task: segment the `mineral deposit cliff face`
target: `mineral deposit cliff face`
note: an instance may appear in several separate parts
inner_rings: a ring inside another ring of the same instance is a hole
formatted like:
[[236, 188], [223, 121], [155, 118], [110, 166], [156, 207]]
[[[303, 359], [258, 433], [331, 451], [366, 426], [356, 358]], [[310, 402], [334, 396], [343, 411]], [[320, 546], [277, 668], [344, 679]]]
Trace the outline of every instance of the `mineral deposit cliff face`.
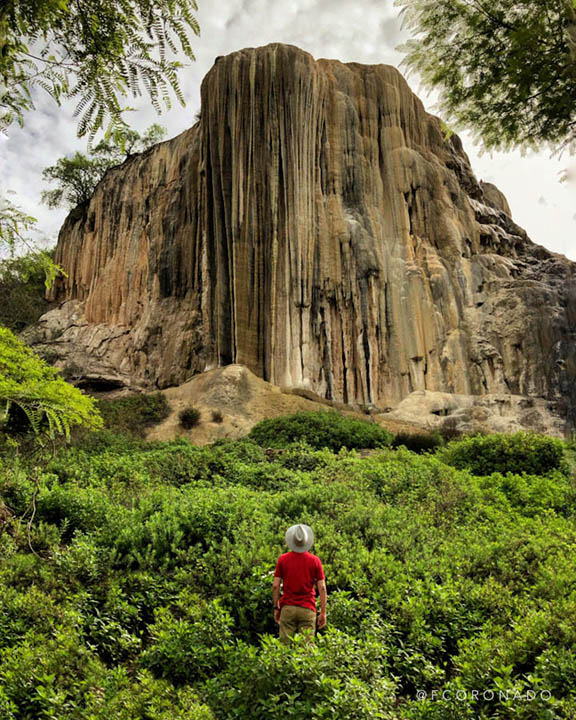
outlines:
[[215, 366], [238, 363], [276, 385], [306, 388], [338, 401], [393, 407], [411, 392], [424, 390], [469, 395], [496, 393], [550, 397], [565, 393], [573, 381], [576, 308], [575, 264], [534, 245], [511, 219], [507, 202], [496, 188], [477, 182], [457, 136], [444, 137], [440, 121], [426, 112], [394, 67], [319, 60], [292, 46], [277, 44], [220, 57], [203, 81], [201, 119], [193, 128], [108, 172], [87, 208], [68, 217], [60, 233], [56, 258], [69, 275], [57, 283], [52, 295], [61, 305], [43, 318], [44, 332], [35, 338], [73, 355], [83, 377], [118, 384], [167, 387]]

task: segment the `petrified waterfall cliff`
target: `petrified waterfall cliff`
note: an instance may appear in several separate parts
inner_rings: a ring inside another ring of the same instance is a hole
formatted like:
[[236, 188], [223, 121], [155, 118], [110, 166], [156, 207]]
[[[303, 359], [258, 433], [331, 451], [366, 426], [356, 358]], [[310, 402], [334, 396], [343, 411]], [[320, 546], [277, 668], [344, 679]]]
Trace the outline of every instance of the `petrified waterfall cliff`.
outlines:
[[220, 57], [203, 81], [201, 118], [191, 129], [108, 172], [87, 207], [70, 214], [61, 231], [55, 259], [69, 274], [56, 283], [51, 297], [60, 304], [43, 318], [41, 341], [74, 358], [80, 375], [95, 382], [146, 387], [167, 387], [216, 366], [238, 362], [275, 385], [307, 388], [323, 396], [345, 402], [392, 407], [413, 391], [426, 390], [468, 395], [495, 393], [564, 398], [573, 385], [576, 306], [575, 264], [532, 243], [512, 220], [507, 203], [497, 189], [477, 182], [457, 136], [445, 137], [439, 120], [426, 112], [401, 75], [392, 67], [319, 60], [294, 47], [277, 44]]

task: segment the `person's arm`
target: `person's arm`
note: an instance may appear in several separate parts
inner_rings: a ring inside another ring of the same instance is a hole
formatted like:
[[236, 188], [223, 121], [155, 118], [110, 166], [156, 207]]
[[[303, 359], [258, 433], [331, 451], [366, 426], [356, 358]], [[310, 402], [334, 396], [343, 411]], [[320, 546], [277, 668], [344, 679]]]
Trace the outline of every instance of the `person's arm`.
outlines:
[[281, 584], [282, 580], [279, 576], [275, 576], [273, 582], [273, 587], [272, 592], [274, 612], [274, 617], [276, 622], [279, 623], [280, 610], [279, 607], [279, 601], [281, 589]]
[[320, 602], [320, 612], [318, 618], [318, 629], [322, 629], [326, 624], [327, 600], [327, 592], [325, 579], [320, 579], [322, 580], [318, 580], [318, 591]]

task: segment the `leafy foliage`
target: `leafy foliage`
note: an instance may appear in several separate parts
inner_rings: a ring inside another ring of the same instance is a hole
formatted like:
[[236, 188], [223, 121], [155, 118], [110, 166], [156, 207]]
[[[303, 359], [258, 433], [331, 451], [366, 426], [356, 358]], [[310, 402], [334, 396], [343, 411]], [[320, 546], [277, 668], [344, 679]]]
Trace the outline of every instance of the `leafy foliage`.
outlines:
[[36, 222], [35, 218], [26, 214], [6, 197], [0, 198], [0, 249], [7, 250], [13, 255], [23, 245], [27, 245], [26, 235], [34, 226]]
[[120, 164], [132, 154], [144, 151], [161, 140], [165, 136], [166, 130], [157, 124], [153, 124], [142, 136], [135, 130], [125, 128], [112, 140], [103, 140], [94, 148], [88, 150], [88, 155], [78, 152], [71, 157], [60, 158], [55, 165], [45, 168], [43, 172], [43, 179], [59, 184], [56, 188], [42, 192], [42, 200], [51, 208], [67, 205], [70, 209], [86, 204], [91, 198], [96, 187], [108, 169]]
[[[0, 196], [0, 255], [8, 256], [12, 261], [16, 261], [18, 255], [25, 254], [25, 258], [16, 263], [17, 271], [23, 275], [33, 274], [37, 268], [44, 273], [45, 288], [49, 289], [59, 273], [66, 275], [63, 270], [53, 262], [51, 254], [43, 250], [38, 250], [36, 243], [30, 239], [29, 234], [34, 228], [37, 221], [34, 217], [28, 215], [6, 197]], [[2, 270], [3, 274], [12, 272], [12, 267], [6, 264]]]
[[[576, 713], [573, 648], [576, 641], [573, 549], [576, 538], [576, 490], [572, 478], [556, 470], [543, 475], [502, 473], [480, 476], [448, 466], [435, 456], [385, 448], [363, 459], [354, 451], [315, 450], [301, 443], [271, 454], [247, 439], [198, 448], [187, 441], [145, 444], [129, 437], [107, 435], [107, 441], [62, 447], [38, 477], [18, 456], [0, 458], [0, 500], [14, 512], [0, 535], [0, 707], [6, 718], [25, 720], [42, 717], [134, 720], [265, 720], [283, 717], [357, 719], [519, 718], [523, 720], [560, 720]], [[315, 529], [315, 551], [322, 558], [328, 585], [328, 625], [313, 643], [279, 644], [270, 605], [272, 576], [287, 525], [305, 521]], [[29, 541], [17, 522], [35, 492], [37, 509]], [[436, 699], [418, 700], [417, 690], [438, 691]], [[528, 689], [538, 694], [532, 702], [513, 699]], [[494, 698], [471, 693], [476, 689], [495, 689]]]
[[15, 332], [19, 332], [29, 325], [36, 322], [47, 309], [47, 303], [45, 299], [46, 283], [46, 267], [44, 262], [46, 255], [50, 261], [53, 253], [30, 252], [23, 255], [5, 260], [0, 266], [0, 324]]
[[59, 377], [57, 369], [50, 367], [8, 329], [0, 327], [0, 422], [5, 428], [9, 422], [11, 409], [15, 406], [24, 412], [33, 430], [38, 434], [44, 427], [51, 438], [60, 433], [64, 434], [68, 437], [72, 426], [80, 425], [95, 428], [101, 424], [101, 419], [91, 399]]
[[295, 718], [326, 717], [329, 708], [332, 715], [340, 720], [372, 720], [378, 718], [392, 718], [395, 682], [387, 677], [386, 646], [376, 639], [354, 638], [342, 632], [334, 631], [328, 633], [311, 649], [301, 643], [295, 648], [284, 647], [270, 637], [265, 637], [260, 650], [242, 643], [230, 657], [227, 670], [208, 683], [204, 692], [217, 717], [262, 720], [283, 720], [286, 716]]
[[127, 433], [137, 436], [142, 437], [147, 429], [167, 418], [170, 413], [170, 407], [165, 396], [161, 392], [152, 394], [142, 394], [112, 399], [98, 399], [97, 404], [106, 428], [115, 432]]
[[154, 123], [146, 129], [142, 135], [137, 131], [126, 126], [122, 126], [115, 131], [110, 138], [100, 141], [90, 153], [95, 156], [100, 156], [108, 160], [115, 165], [121, 164], [124, 160], [134, 154], [144, 152], [164, 139], [166, 135], [166, 129], [157, 123]]
[[177, 683], [194, 681], [200, 678], [207, 679], [223, 667], [227, 649], [232, 648], [231, 618], [228, 612], [222, 609], [218, 600], [207, 602], [196, 596], [183, 592], [178, 599], [178, 611], [185, 617], [177, 618], [171, 613], [161, 609], [157, 614], [156, 622], [149, 627], [153, 641], [141, 658], [143, 665], [152, 669], [157, 676], [170, 678]]
[[392, 447], [398, 447], [403, 446], [414, 452], [419, 453], [430, 451], [434, 451], [443, 445], [444, 442], [442, 436], [438, 433], [399, 433], [394, 436], [392, 443]]
[[0, 58], [0, 76], [4, 85], [0, 105], [3, 112], [0, 122], [7, 128], [15, 119], [23, 125], [24, 113], [33, 109], [32, 91], [36, 86], [46, 91], [59, 103], [62, 98], [78, 98], [76, 114], [80, 119], [78, 131], [80, 136], [88, 132], [91, 138], [109, 120], [109, 126], [119, 128], [123, 125], [124, 100], [129, 94], [137, 98], [145, 91], [157, 112], [161, 112], [161, 104], [170, 109], [170, 89], [184, 105], [177, 77], [181, 63], [169, 59], [169, 55], [182, 51], [189, 59], [194, 59], [188, 32], [199, 33], [199, 27], [192, 13], [196, 8], [195, 0], [164, 0], [152, 3], [145, 0], [121, 0], [117, 2], [102, 2], [90, 0], [81, 4], [59, 0], [37, 0], [31, 4], [8, 0], [0, 14], [0, 36], [2, 43]]
[[439, 91], [442, 111], [455, 122], [474, 131], [488, 148], [535, 147], [544, 142], [554, 147], [576, 149], [576, 9], [572, 0], [554, 0], [544, 3], [533, 0], [500, 0], [490, 3], [465, 0], [458, 2], [451, 0], [395, 0], [401, 6], [407, 26], [418, 36], [405, 44], [405, 63], [420, 74], [424, 82]]
[[253, 427], [249, 437], [262, 446], [281, 447], [293, 442], [304, 441], [312, 447], [319, 449], [324, 447], [338, 451], [341, 447], [354, 448], [375, 448], [388, 446], [394, 436], [375, 423], [344, 416], [336, 412], [303, 412], [262, 421]]
[[42, 174], [45, 180], [57, 182], [58, 188], [42, 191], [42, 201], [50, 207], [54, 208], [65, 205], [71, 208], [85, 204], [90, 200], [96, 186], [103, 177], [107, 169], [113, 166], [105, 159], [97, 157], [91, 158], [77, 151], [71, 158], [65, 157], [58, 160], [55, 165], [45, 168]]
[[566, 470], [566, 463], [564, 443], [560, 439], [519, 432], [514, 434], [506, 435], [495, 434], [489, 435], [478, 435], [451, 443], [439, 454], [446, 463], [460, 469], [468, 469], [476, 475], [486, 475], [496, 472], [528, 473], [534, 475], [540, 475], [555, 470]]

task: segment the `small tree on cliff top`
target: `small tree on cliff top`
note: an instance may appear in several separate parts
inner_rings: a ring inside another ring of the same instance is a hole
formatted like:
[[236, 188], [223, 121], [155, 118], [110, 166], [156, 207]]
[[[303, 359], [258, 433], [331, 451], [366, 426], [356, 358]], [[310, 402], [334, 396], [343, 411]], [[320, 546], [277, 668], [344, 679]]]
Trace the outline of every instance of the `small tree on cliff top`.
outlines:
[[135, 130], [125, 129], [114, 140], [103, 140], [93, 149], [88, 149], [88, 155], [78, 152], [71, 157], [60, 158], [55, 165], [46, 168], [43, 172], [44, 179], [58, 184], [56, 188], [42, 192], [42, 201], [52, 208], [64, 205], [73, 208], [88, 202], [98, 184], [108, 169], [120, 164], [132, 154], [143, 151], [162, 140], [166, 133], [165, 129], [157, 124], [152, 124], [142, 136]]

